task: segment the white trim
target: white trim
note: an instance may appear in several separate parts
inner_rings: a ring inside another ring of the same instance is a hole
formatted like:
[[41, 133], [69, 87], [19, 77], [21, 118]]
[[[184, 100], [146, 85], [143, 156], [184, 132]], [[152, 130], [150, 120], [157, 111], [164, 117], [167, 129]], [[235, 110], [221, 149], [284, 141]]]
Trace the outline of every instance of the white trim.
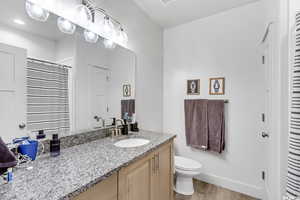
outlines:
[[265, 199], [267, 200], [271, 199], [271, 195], [272, 197], [271, 192], [269, 187], [266, 183], [265, 188], [265, 194], [266, 192], [265, 196], [266, 194]]
[[208, 174], [202, 174], [194, 178], [198, 180], [199, 180], [215, 185], [231, 190], [237, 192], [248, 195], [249, 196], [261, 199], [264, 199], [264, 188], [259, 187], [245, 183], [235, 180], [224, 177], [216, 176], [218, 175]]

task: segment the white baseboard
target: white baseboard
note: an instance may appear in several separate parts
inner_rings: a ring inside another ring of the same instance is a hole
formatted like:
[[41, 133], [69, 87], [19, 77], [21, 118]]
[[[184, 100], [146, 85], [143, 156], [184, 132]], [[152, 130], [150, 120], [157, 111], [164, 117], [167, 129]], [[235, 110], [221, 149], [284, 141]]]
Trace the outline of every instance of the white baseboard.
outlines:
[[252, 185], [238, 181], [227, 178], [221, 177], [215, 175], [207, 174], [201, 174], [200, 176], [196, 177], [195, 178], [202, 181], [219, 186], [233, 191], [248, 195], [249, 196], [260, 199], [265, 199], [265, 193], [263, 188]]

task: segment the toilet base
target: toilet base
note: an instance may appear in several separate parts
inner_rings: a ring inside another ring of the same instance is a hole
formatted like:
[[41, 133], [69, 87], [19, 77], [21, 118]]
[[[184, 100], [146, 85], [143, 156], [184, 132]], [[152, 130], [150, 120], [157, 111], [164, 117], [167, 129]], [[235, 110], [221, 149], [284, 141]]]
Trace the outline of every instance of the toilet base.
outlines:
[[192, 195], [194, 194], [193, 177], [194, 176], [191, 176], [183, 175], [179, 173], [177, 174], [176, 187], [174, 189], [176, 193], [178, 193], [184, 195]]

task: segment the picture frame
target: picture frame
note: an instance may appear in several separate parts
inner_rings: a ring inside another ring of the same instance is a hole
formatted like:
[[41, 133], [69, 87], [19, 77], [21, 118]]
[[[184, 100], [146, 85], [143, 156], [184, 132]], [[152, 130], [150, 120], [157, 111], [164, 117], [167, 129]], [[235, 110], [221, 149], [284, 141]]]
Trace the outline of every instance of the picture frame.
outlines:
[[194, 79], [192, 80], [187, 80], [187, 95], [200, 95], [200, 79]]
[[225, 78], [223, 77], [217, 77], [215, 78], [210, 78], [209, 81], [209, 94], [212, 95], [224, 95], [225, 93]]
[[131, 85], [129, 84], [124, 84], [123, 87], [123, 97], [130, 97], [131, 95]]

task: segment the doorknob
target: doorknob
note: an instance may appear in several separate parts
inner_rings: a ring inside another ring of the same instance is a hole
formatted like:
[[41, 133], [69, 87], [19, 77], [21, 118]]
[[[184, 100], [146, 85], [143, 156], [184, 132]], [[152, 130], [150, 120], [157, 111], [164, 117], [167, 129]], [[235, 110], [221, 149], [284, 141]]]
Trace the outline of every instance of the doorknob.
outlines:
[[26, 125], [25, 123], [21, 123], [20, 125], [19, 123], [19, 128], [22, 129], [23, 129], [27, 126]]
[[262, 132], [262, 137], [265, 138], [269, 138], [269, 134], [265, 132]]

